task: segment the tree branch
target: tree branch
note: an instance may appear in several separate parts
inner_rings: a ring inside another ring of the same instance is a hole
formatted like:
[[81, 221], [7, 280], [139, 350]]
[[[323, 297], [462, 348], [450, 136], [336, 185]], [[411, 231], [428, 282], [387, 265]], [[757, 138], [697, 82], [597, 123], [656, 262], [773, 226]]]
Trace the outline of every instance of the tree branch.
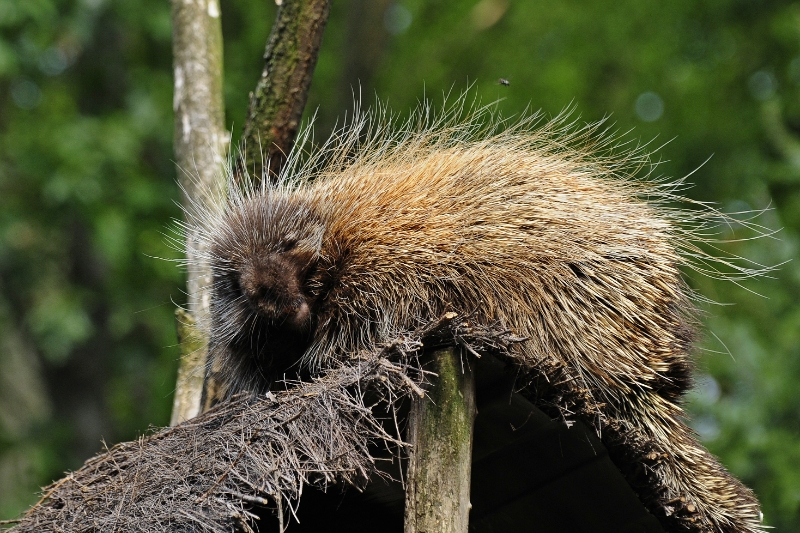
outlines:
[[[282, 0], [265, 54], [265, 65], [255, 91], [251, 94], [248, 114], [244, 127], [241, 142], [242, 155], [237, 164], [237, 176], [241, 176], [245, 169], [257, 180], [267, 175], [274, 179], [277, 175], [293, 145], [305, 105], [330, 8], [330, 0]], [[264, 169], [264, 162], [269, 160], [269, 167]]]

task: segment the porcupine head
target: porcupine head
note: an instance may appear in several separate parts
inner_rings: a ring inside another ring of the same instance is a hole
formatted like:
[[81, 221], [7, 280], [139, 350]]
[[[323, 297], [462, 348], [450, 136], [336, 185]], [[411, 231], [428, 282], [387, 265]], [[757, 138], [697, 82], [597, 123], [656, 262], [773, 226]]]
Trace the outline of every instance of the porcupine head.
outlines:
[[315, 296], [308, 291], [307, 281], [319, 258], [324, 231], [321, 221], [310, 207], [280, 189], [263, 188], [259, 193], [252, 192], [228, 201], [232, 209], [226, 209], [214, 229], [209, 248], [213, 283], [210, 316], [210, 339], [209, 346], [212, 362], [220, 371], [230, 393], [243, 391], [262, 392], [277, 380], [297, 376], [301, 369], [300, 362], [310, 342], [313, 331], [312, 310]]

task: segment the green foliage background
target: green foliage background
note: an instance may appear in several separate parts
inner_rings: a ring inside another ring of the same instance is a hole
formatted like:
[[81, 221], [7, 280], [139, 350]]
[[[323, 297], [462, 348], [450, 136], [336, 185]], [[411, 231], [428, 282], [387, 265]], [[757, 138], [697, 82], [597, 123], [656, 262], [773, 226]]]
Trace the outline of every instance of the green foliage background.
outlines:
[[[797, 259], [800, 210], [800, 3], [768, 0], [664, 1], [648, 0], [403, 0], [336, 0], [333, 6], [308, 109], [317, 111], [317, 137], [322, 139], [353, 102], [354, 89], [369, 103], [375, 94], [402, 113], [426, 95], [437, 100], [444, 91], [460, 92], [470, 84], [485, 103], [499, 98], [502, 111], [515, 115], [528, 107], [554, 114], [573, 104], [582, 120], [593, 121], [608, 116], [628, 137], [662, 145], [659, 171], [679, 178], [694, 171], [689, 195], [731, 213], [770, 208], [756, 220], [770, 229], [784, 228], [774, 237], [728, 244], [726, 250], [767, 266], [785, 262], [772, 278], [747, 281], [743, 287], [694, 275], [689, 280], [704, 296], [729, 305], [707, 305], [708, 336], [699, 355], [699, 380], [688, 406], [704, 443], [761, 497], [767, 522], [780, 531], [800, 531], [800, 263]], [[35, 491], [110, 443], [134, 438], [150, 426], [167, 424], [177, 364], [173, 308], [185, 302], [183, 273], [165, 258], [179, 257], [162, 236], [178, 213], [175, 169], [171, 160], [172, 94], [169, 4], [162, 0], [0, 0], [0, 517], [13, 517], [36, 500]], [[248, 92], [254, 87], [275, 7], [268, 0], [223, 0], [227, 118], [236, 139], [245, 115]], [[724, 237], [748, 237], [743, 228], [731, 226]]]

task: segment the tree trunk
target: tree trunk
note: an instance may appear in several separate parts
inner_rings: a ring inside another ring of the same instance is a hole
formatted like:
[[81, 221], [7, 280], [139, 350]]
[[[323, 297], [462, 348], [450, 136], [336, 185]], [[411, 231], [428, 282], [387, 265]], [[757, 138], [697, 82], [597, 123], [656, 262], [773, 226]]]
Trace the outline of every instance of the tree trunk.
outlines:
[[201, 397], [205, 376], [205, 362], [207, 354], [205, 347], [206, 339], [201, 335], [191, 314], [180, 307], [176, 312], [178, 340], [181, 356], [173, 403], [173, 408], [170, 425], [175, 425], [199, 414], [201, 405]]
[[[229, 144], [229, 135], [224, 126], [224, 108], [222, 92], [222, 35], [218, 0], [172, 0], [174, 74], [174, 110], [175, 114], [174, 149], [179, 178], [184, 191], [183, 204], [185, 210], [190, 210], [192, 203], [206, 203], [208, 196], [219, 192], [224, 186], [223, 167]], [[183, 321], [194, 332], [182, 335], [184, 340], [188, 338], [200, 339], [198, 348], [189, 351], [182, 349], [180, 374], [187, 377], [204, 375], [206, 363], [206, 347], [201, 330], [190, 324], [205, 321], [209, 310], [211, 275], [209, 265], [202, 258], [201, 241], [192, 233], [187, 238], [188, 280], [188, 302], [192, 320]], [[197, 380], [185, 379], [177, 383], [171, 423], [175, 424], [199, 414], [201, 407], [202, 386], [196, 387]]]
[[475, 400], [475, 382], [472, 370], [467, 367], [456, 348], [452, 347], [435, 351], [431, 355], [438, 378], [426, 397], [414, 400], [409, 417], [409, 429], [408, 440], [413, 446], [409, 459], [406, 493], [405, 522], [405, 533], [467, 533], [469, 524], [471, 459], [472, 453], [473, 424], [476, 413]]

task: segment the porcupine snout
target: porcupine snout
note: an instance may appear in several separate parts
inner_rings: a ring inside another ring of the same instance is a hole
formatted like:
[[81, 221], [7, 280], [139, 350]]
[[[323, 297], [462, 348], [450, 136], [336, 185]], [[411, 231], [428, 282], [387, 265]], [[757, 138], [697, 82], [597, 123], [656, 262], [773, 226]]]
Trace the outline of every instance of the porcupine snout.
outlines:
[[274, 327], [300, 332], [307, 329], [310, 317], [310, 307], [305, 295], [303, 294], [301, 281], [302, 271], [298, 262], [291, 254], [270, 253], [265, 255], [251, 258], [240, 266], [239, 281], [241, 290], [254, 312]]

